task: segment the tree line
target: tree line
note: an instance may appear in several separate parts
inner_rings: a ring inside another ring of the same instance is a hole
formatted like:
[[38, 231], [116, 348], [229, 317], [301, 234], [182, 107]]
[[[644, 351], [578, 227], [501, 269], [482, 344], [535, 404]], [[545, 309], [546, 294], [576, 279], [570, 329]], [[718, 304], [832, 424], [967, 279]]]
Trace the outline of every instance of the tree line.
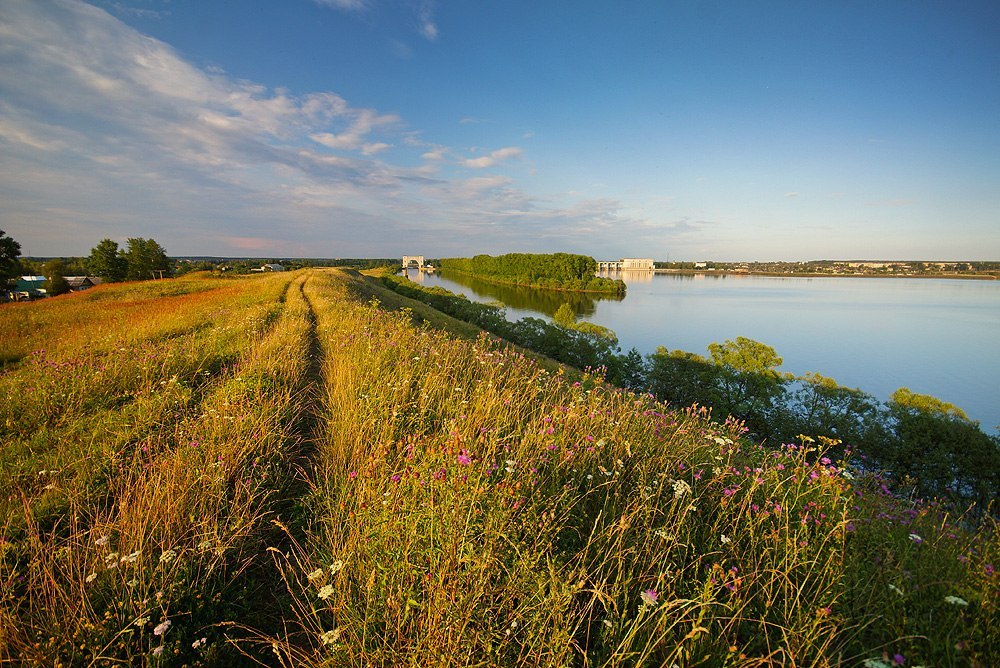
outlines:
[[400, 277], [386, 275], [382, 281], [392, 289], [524, 347], [580, 369], [600, 369], [609, 383], [682, 406], [697, 404], [711, 408], [718, 419], [730, 416], [742, 420], [754, 437], [774, 445], [800, 441], [800, 435], [825, 439], [832, 457], [840, 456], [863, 470], [884, 472], [900, 492], [977, 502], [985, 509], [1000, 492], [1000, 436], [987, 434], [957, 406], [901, 387], [885, 402], [861, 390], [841, 386], [832, 379], [813, 372], [798, 376], [777, 371], [783, 360], [771, 346], [743, 337], [709, 345], [707, 356], [661, 347], [652, 355], [642, 356], [635, 348], [623, 353], [609, 330], [591, 331], [580, 327], [569, 307], [562, 309], [556, 323], [530, 317], [510, 323], [501, 307], [473, 302], [438, 287], [425, 288]]
[[20, 244], [0, 230], [0, 276], [3, 286], [16, 277], [27, 273], [44, 275], [46, 279], [46, 293], [53, 296], [68, 292], [70, 288], [65, 276], [84, 275], [99, 277], [108, 282], [170, 277], [173, 273], [173, 264], [167, 256], [164, 248], [152, 238], [128, 238], [124, 248], [120, 248], [117, 242], [107, 238], [100, 241], [86, 258], [52, 258], [41, 264], [20, 258], [21, 248]]
[[439, 260], [441, 268], [467, 273], [490, 280], [546, 289], [575, 290], [619, 294], [625, 294], [625, 285], [623, 281], [596, 277], [597, 263], [592, 257], [567, 253], [537, 254], [511, 253], [497, 256], [480, 254], [470, 258], [446, 258]]

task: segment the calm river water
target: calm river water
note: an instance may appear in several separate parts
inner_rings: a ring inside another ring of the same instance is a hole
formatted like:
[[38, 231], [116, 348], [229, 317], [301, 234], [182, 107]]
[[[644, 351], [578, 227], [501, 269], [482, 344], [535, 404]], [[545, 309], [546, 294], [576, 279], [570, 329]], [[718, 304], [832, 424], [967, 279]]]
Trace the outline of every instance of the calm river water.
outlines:
[[884, 400], [900, 386], [959, 405], [988, 432], [1000, 425], [1000, 281], [922, 279], [676, 275], [628, 272], [622, 276], [629, 287], [625, 299], [618, 300], [495, 285], [448, 272], [428, 275], [411, 270], [408, 276], [425, 285], [438, 285], [477, 301], [505, 303], [508, 318], [551, 316], [562, 303], [570, 302], [580, 317], [615, 330], [623, 350], [635, 347], [645, 355], [661, 346], [705, 354], [708, 343], [745, 336], [772, 346], [784, 360], [782, 370], [800, 375], [811, 370], [833, 378], [842, 385], [859, 388]]

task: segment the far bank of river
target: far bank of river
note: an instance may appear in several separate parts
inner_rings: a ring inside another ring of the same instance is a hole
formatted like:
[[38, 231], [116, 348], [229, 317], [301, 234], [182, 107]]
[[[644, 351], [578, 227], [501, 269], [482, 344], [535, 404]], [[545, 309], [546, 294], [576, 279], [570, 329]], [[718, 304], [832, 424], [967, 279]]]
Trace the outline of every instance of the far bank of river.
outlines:
[[842, 385], [859, 388], [884, 400], [900, 386], [957, 404], [989, 432], [1000, 424], [1000, 355], [997, 351], [997, 334], [1000, 330], [1000, 282], [935, 279], [880, 278], [872, 281], [859, 277], [771, 277], [740, 274], [668, 274], [651, 272], [622, 275], [629, 288], [623, 300], [495, 285], [446, 272], [428, 275], [410, 271], [409, 277], [427, 286], [437, 285], [480, 302], [503, 302], [509, 318], [551, 316], [562, 303], [570, 303], [580, 317], [616, 331], [623, 350], [634, 347], [645, 355], [662, 346], [704, 354], [709, 343], [744, 336], [769, 344], [785, 359], [782, 369], [799, 375], [811, 370], [833, 378]]

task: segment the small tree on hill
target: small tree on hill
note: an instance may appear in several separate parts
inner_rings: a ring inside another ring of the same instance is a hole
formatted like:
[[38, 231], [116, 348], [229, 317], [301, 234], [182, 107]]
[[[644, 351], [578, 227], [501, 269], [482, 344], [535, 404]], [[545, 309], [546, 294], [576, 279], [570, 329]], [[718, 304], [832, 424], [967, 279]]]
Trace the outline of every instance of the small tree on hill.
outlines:
[[105, 237], [91, 251], [87, 262], [88, 274], [101, 277], [110, 283], [124, 280], [127, 274], [128, 264], [127, 260], [119, 249], [117, 242]]
[[171, 276], [171, 266], [164, 249], [154, 239], [134, 238], [128, 238], [127, 247], [124, 253], [127, 263], [127, 271], [126, 275], [129, 280], [147, 280], [160, 275]]
[[0, 288], [5, 287], [8, 280], [16, 276], [20, 268], [18, 258], [21, 252], [20, 244], [13, 239], [6, 236], [3, 230], [0, 230]]
[[65, 272], [65, 263], [60, 259], [54, 259], [45, 264], [44, 270], [47, 280], [45, 285], [46, 293], [50, 296], [55, 296], [69, 292], [70, 287], [64, 276]]

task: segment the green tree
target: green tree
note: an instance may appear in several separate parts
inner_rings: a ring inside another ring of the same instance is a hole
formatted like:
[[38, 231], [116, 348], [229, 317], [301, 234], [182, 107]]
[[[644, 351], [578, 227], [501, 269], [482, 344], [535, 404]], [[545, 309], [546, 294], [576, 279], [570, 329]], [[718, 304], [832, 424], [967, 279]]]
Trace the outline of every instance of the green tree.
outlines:
[[738, 337], [734, 340], [726, 340], [723, 344], [713, 343], [707, 346], [712, 360], [721, 372], [718, 378], [719, 404], [717, 408], [731, 415], [745, 419], [750, 427], [762, 434], [768, 431], [770, 421], [784, 404], [785, 386], [789, 376], [776, 370], [784, 362], [772, 347], [745, 337]]
[[6, 236], [3, 230], [0, 230], [0, 287], [5, 286], [8, 280], [16, 276], [20, 268], [18, 260], [21, 252], [20, 244], [12, 238]]
[[963, 411], [954, 405], [931, 396], [914, 393], [906, 388], [900, 388], [891, 396], [888, 408], [893, 421], [894, 437], [878, 454], [879, 462], [900, 480], [910, 479], [917, 493], [924, 496], [948, 494], [973, 499], [985, 505], [996, 498], [1000, 490], [1000, 442], [981, 431], [977, 422], [969, 420]]
[[162, 271], [164, 276], [169, 276], [171, 268], [169, 260], [164, 249], [154, 239], [134, 238], [128, 238], [124, 256], [127, 262], [127, 268], [126, 277], [130, 280], [145, 280], [158, 277]]
[[44, 270], [47, 280], [45, 285], [46, 289], [46, 293], [50, 296], [55, 296], [69, 292], [70, 287], [64, 276], [65, 274], [65, 264], [63, 260], [59, 259], [53, 259], [46, 263]]
[[562, 327], [571, 328], [576, 324], [576, 315], [572, 307], [568, 303], [564, 303], [558, 308], [553, 316], [554, 322]]
[[101, 277], [110, 282], [115, 282], [124, 280], [127, 274], [128, 266], [128, 261], [119, 249], [118, 243], [106, 237], [98, 243], [91, 251], [87, 262], [88, 272], [92, 275]]

